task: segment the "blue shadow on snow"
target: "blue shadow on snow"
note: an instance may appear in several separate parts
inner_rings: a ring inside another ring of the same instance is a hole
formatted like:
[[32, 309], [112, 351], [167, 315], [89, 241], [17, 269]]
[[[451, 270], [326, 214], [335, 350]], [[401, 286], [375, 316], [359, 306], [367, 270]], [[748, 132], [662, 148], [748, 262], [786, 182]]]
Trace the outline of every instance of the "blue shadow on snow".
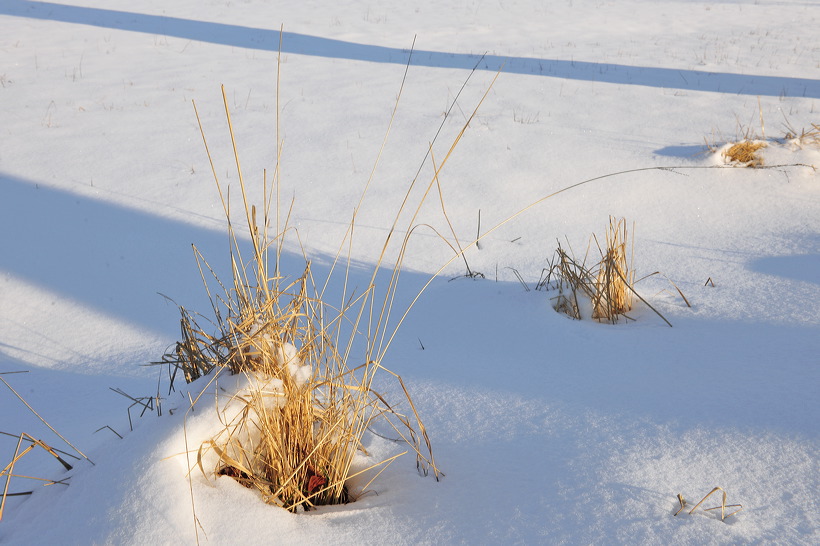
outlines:
[[[820, 98], [820, 80], [816, 79], [723, 73], [578, 61], [485, 55], [478, 69], [496, 71], [503, 67], [504, 72], [625, 85], [636, 85], [684, 90], [750, 95]], [[0, 15], [55, 21], [174, 37], [256, 50], [279, 51], [280, 32], [275, 30], [122, 11], [19, 0], [4, 0], [0, 5]], [[406, 64], [410, 50], [357, 43], [285, 31], [282, 37], [282, 51], [286, 53], [383, 63]], [[411, 65], [438, 68], [472, 69], [482, 56], [475, 54], [414, 50]]]
[[749, 263], [748, 267], [753, 271], [769, 275], [777, 276], [794, 280], [820, 285], [820, 253], [804, 254], [766, 257], [756, 259]]
[[89, 306], [105, 314], [159, 333], [174, 333], [177, 329], [179, 315], [158, 292], [166, 294], [182, 303], [196, 302], [205, 311], [207, 304], [191, 246], [194, 242], [207, 257], [222, 256], [228, 248], [228, 238], [216, 228], [210, 230], [91, 197], [73, 193], [0, 172], [0, 200], [5, 210], [0, 217], [0, 281], [4, 274], [9, 274], [75, 302], [80, 306]]
[[655, 151], [654, 153], [661, 156], [681, 158], [684, 159], [691, 159], [706, 154], [708, 151], [705, 145], [702, 144], [698, 145], [672, 145], [661, 148]]

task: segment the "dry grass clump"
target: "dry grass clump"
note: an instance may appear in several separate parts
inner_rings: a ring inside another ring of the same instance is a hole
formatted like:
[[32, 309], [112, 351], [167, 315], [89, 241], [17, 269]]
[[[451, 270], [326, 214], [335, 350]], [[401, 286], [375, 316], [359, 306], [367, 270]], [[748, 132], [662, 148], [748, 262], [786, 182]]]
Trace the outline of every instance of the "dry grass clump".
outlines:
[[[417, 179], [412, 180], [404, 202], [397, 213], [367, 287], [361, 293], [351, 294], [347, 285], [352, 261], [350, 249], [358, 206], [324, 285], [316, 284], [308, 258], [300, 278], [290, 280], [280, 268], [283, 243], [289, 231], [287, 217], [280, 219], [278, 178], [269, 183], [263, 176], [264, 206], [260, 215], [247, 198], [224, 90], [223, 95], [250, 243], [241, 245], [209, 151], [212, 171], [228, 223], [232, 283], [224, 284], [194, 246], [202, 278], [212, 303], [213, 317], [205, 319], [181, 306], [181, 339], [161, 361], [169, 366], [172, 384], [178, 373], [189, 383], [212, 373], [211, 382], [219, 383], [221, 374], [243, 374], [245, 387], [217, 397], [221, 431], [198, 446], [196, 466], [207, 476], [228, 476], [260, 493], [265, 502], [296, 512], [319, 505], [345, 503], [356, 499], [391, 462], [408, 451], [415, 452], [418, 471], [439, 477], [429, 438], [402, 379], [381, 364], [394, 336], [419, 294], [394, 324], [390, 319], [406, 247], [420, 207], [439, 179], [439, 174], [476, 112], [465, 123], [440, 163], [432, 162], [435, 172], [413, 214], [386, 290], [377, 296], [376, 279], [389, 244]], [[378, 420], [390, 427], [409, 447], [404, 453], [364, 466], [354, 460], [359, 452], [366, 454], [362, 437]], [[406, 416], [376, 388], [376, 379], [385, 375], [401, 387], [400, 402], [409, 408]], [[331, 305], [326, 291], [337, 265], [348, 262], [339, 268], [345, 279], [337, 305]], [[368, 482], [352, 491], [349, 480], [359, 475]], [[206, 151], [208, 146], [200, 124]], [[341, 255], [346, 244], [348, 256]], [[210, 290], [214, 282], [220, 290]]]
[[725, 145], [721, 146], [715, 143], [711, 144], [706, 140], [708, 150], [714, 153], [720, 152], [725, 163], [743, 167], [758, 167], [763, 166], [763, 157], [757, 152], [768, 146], [766, 136], [762, 106], [758, 98], [760, 131], [761, 137], [757, 135], [751, 124], [745, 125], [737, 118], [737, 126], [736, 135], [733, 141], [728, 141]]
[[741, 166], [752, 167], [758, 167], [763, 165], [763, 158], [757, 153], [759, 150], [768, 146], [767, 142], [756, 140], [743, 140], [732, 145], [726, 150], [721, 152], [727, 163], [735, 163]]
[[[193, 315], [181, 308], [183, 329], [191, 333], [166, 360], [179, 368], [188, 379], [204, 368], [244, 375], [247, 386], [221, 400], [219, 414], [223, 430], [198, 448], [197, 463], [204, 475], [228, 476], [260, 493], [264, 501], [294, 511], [319, 505], [346, 503], [354, 498], [347, 485], [357, 452], [364, 452], [362, 437], [376, 419], [385, 420], [396, 429], [416, 453], [418, 465], [426, 472], [429, 467], [438, 476], [426, 432], [417, 415], [415, 423], [397, 412], [373, 387], [378, 371], [387, 371], [374, 359], [351, 367], [349, 355], [337, 350], [339, 328], [349, 311], [334, 312], [314, 290], [309, 264], [300, 278], [287, 284], [280, 275], [255, 279], [248, 286], [245, 279], [235, 277], [233, 286], [220, 300], [228, 309], [218, 314], [219, 335], [209, 337], [197, 324]], [[379, 461], [364, 471], [390, 463], [395, 458]], [[215, 455], [215, 468], [205, 468], [210, 455]], [[413, 405], [405, 389], [406, 401]], [[423, 452], [422, 437], [428, 450]]]
[[[591, 238], [585, 256], [580, 260], [575, 257], [571, 249], [567, 251], [559, 244], [554, 257], [538, 284], [537, 288], [558, 290], [558, 295], [552, 298], [554, 310], [578, 320], [587, 315], [596, 320], [616, 324], [621, 317], [632, 320], [627, 314], [633, 307], [633, 296], [639, 299], [668, 325], [673, 325], [636, 291], [633, 265], [634, 245], [630, 240], [625, 219], [610, 218], [603, 248], [595, 234]], [[593, 241], [601, 258], [592, 266], [587, 265]], [[680, 290], [669, 280], [688, 306], [689, 302]], [[661, 273], [656, 271], [647, 277]]]
[[725, 146], [711, 145], [707, 142], [707, 148], [714, 153], [720, 152], [725, 163], [743, 167], [763, 167], [764, 161], [760, 151], [772, 144], [776, 147], [788, 145], [794, 150], [810, 146], [820, 148], [820, 125], [812, 123], [810, 129], [795, 130], [784, 116], [785, 123], [784, 128], [785, 132], [783, 138], [767, 138], [762, 107], [758, 98], [760, 131], [759, 135], [750, 125], [744, 125], [738, 120], [737, 134], [734, 141], [729, 141]]
[[[571, 251], [567, 252], [559, 242], [555, 258], [549, 269], [547, 278], [541, 285], [549, 285], [554, 274], [556, 280], [553, 285], [560, 293], [554, 298], [556, 310], [576, 319], [581, 319], [583, 305], [579, 300], [579, 294], [591, 303], [591, 318], [615, 324], [621, 316], [629, 318], [626, 313], [632, 309], [634, 289], [634, 274], [632, 266], [632, 247], [627, 253], [628, 235], [625, 219], [610, 218], [610, 222], [607, 228], [604, 248], [599, 243], [597, 237], [593, 236], [583, 260], [577, 260]], [[590, 249], [594, 240], [601, 259], [591, 267], [586, 265]]]
[[[181, 307], [181, 339], [162, 361], [172, 367], [172, 379], [179, 371], [188, 383], [215, 371], [215, 382], [221, 372], [246, 375], [247, 387], [221, 401], [219, 411], [223, 430], [198, 448], [197, 464], [204, 475], [229, 476], [246, 486], [258, 490], [265, 502], [295, 511], [323, 504], [346, 503], [354, 498], [347, 486], [357, 452], [365, 452], [361, 438], [377, 418], [391, 424], [417, 455], [417, 466], [426, 474], [429, 468], [438, 477], [426, 431], [413, 409], [414, 422], [396, 411], [374, 388], [374, 379], [383, 368], [375, 351], [379, 335], [364, 338], [365, 354], [361, 359], [351, 356], [359, 336], [359, 323], [373, 307], [374, 286], [355, 298], [345, 299], [342, 308], [332, 307], [313, 281], [309, 260], [300, 278], [289, 281], [280, 270], [280, 255], [288, 221], [272, 239], [267, 236], [273, 220], [267, 207], [259, 226], [255, 207], [248, 203], [240, 169], [239, 181], [250, 238], [250, 251], [241, 244], [231, 222], [227, 202], [223, 200], [232, 245], [230, 258], [233, 277], [230, 285], [224, 285], [198, 251], [196, 255], [215, 315], [207, 322], [217, 327], [214, 335], [198, 324], [200, 316]], [[206, 269], [220, 288], [217, 294], [210, 290]], [[208, 469], [204, 463], [215, 454], [216, 466]], [[275, 250], [274, 268], [269, 270], [269, 254]], [[388, 464], [396, 457], [375, 463], [370, 469]], [[405, 388], [405, 402], [414, 407]]]
[[[632, 266], [632, 255], [627, 259], [627, 231], [626, 222], [623, 218], [617, 221], [610, 216], [610, 222], [607, 228], [605, 246], [603, 250], [599, 244], [596, 237], [595, 241], [602, 258], [597, 267], [597, 273], [594, 285], [592, 318], [611, 322], [615, 322], [620, 314], [624, 316], [632, 309], [632, 298], [634, 279], [634, 272]], [[634, 253], [634, 244], [631, 249]]]

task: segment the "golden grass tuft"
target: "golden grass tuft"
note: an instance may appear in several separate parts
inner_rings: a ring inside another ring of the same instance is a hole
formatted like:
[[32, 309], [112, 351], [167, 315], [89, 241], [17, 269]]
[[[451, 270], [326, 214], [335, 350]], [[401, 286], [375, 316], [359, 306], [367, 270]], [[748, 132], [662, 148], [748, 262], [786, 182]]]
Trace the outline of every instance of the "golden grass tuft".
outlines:
[[752, 167], [758, 167], [763, 165], [763, 158], [757, 153], [759, 150], [768, 146], [767, 142], [756, 140], [745, 140], [732, 144], [729, 148], [721, 153], [728, 163], [735, 163], [741, 166]]
[[627, 246], [628, 234], [625, 219], [616, 220], [610, 216], [610, 222], [607, 228], [605, 245], [603, 249], [598, 245], [602, 258], [597, 267], [592, 300], [593, 306], [592, 318], [615, 323], [618, 316], [624, 315], [632, 309], [632, 299], [634, 279], [634, 274], [631, 264], [631, 257], [627, 258]]
[[610, 222], [606, 232], [604, 248], [593, 234], [591, 241], [595, 241], [601, 259], [591, 267], [586, 265], [591, 244], [582, 260], [576, 259], [571, 251], [567, 252], [559, 243], [553, 262], [550, 267], [546, 284], [554, 275], [556, 279], [555, 286], [560, 293], [554, 298], [556, 310], [576, 319], [582, 319], [582, 306], [579, 302], [578, 294], [588, 299], [592, 306], [591, 317], [596, 320], [616, 323], [621, 316], [629, 318], [626, 313], [632, 309], [634, 276], [632, 265], [632, 248], [627, 255], [628, 235], [626, 220], [610, 217]]
[[[559, 242], [555, 255], [538, 284], [536, 288], [557, 289], [558, 295], [552, 298], [554, 310], [580, 321], [584, 314], [586, 301], [592, 305], [589, 314], [593, 319], [616, 324], [621, 317], [632, 320], [627, 314], [633, 308], [633, 295], [641, 301], [671, 327], [671, 323], [635, 290], [634, 285], [642, 279], [635, 280], [633, 267], [634, 245], [630, 240], [625, 219], [610, 218], [605, 237], [605, 246], [601, 246], [597, 237], [593, 234], [584, 257], [579, 261], [570, 250], [565, 250]], [[601, 259], [592, 266], [587, 265], [593, 241], [598, 250]], [[691, 306], [681, 291], [670, 281], [686, 304]], [[660, 273], [656, 272], [643, 278]]]
[[[258, 222], [256, 207], [248, 203], [238, 159], [235, 155], [250, 240], [250, 249], [241, 243], [232, 225], [227, 202], [223, 200], [231, 242], [232, 283], [224, 284], [195, 247], [195, 254], [215, 315], [206, 323], [216, 325], [216, 333], [210, 333], [198, 323], [201, 316], [181, 307], [181, 339], [162, 361], [172, 367], [172, 378], [180, 372], [188, 383], [213, 372], [218, 385], [220, 373], [243, 374], [248, 386], [217, 402], [222, 430], [197, 449], [197, 465], [205, 476], [228, 476], [247, 487], [257, 490], [264, 501], [295, 512], [318, 505], [347, 503], [356, 497], [347, 484], [352, 477], [384, 468], [399, 455], [354, 472], [354, 457], [365, 452], [361, 438], [377, 419], [386, 421], [416, 453], [418, 467], [425, 475], [430, 469], [437, 478], [441, 475], [434, 462], [430, 442], [401, 379], [381, 365], [381, 347], [388, 315], [373, 317], [375, 284], [356, 297], [343, 296], [340, 308], [329, 304], [323, 289], [314, 282], [310, 261], [305, 257], [305, 268], [299, 278], [290, 281], [280, 270], [281, 248], [288, 230], [287, 219], [272, 238], [268, 234], [272, 218], [269, 208], [264, 210], [262, 226]], [[391, 373], [401, 384], [405, 402], [412, 409], [413, 420], [400, 413], [373, 386], [379, 372]], [[368, 333], [363, 341], [359, 326], [366, 318]], [[363, 343], [364, 357], [353, 357], [353, 351]], [[269, 270], [269, 252], [275, 252], [275, 267]], [[221, 288], [217, 293], [210, 289], [213, 281]], [[214, 468], [207, 468], [207, 460], [215, 460]], [[226, 100], [225, 111], [231, 128]]]
[[[228, 476], [259, 493], [264, 501], [294, 511], [319, 505], [346, 503], [355, 498], [346, 483], [358, 474], [352, 471], [356, 453], [365, 453], [361, 438], [377, 419], [385, 420], [398, 430], [417, 455], [418, 465], [439, 475], [430, 450], [423, 451], [420, 438], [430, 447], [423, 425], [398, 413], [374, 388], [374, 380], [384, 368], [373, 360], [350, 366], [351, 357], [337, 350], [338, 327], [349, 319], [350, 308], [336, 312], [314, 292], [309, 263], [300, 278], [288, 284], [278, 275], [252, 287], [252, 295], [238, 278], [223, 300], [230, 309], [219, 322], [219, 336], [206, 336], [189, 313], [182, 308], [184, 329], [194, 334], [178, 345], [188, 344], [173, 356], [187, 379], [203, 368], [245, 375], [246, 387], [221, 400], [219, 412], [223, 430], [198, 448], [197, 465], [205, 476]], [[206, 468], [204, 462], [209, 454], [216, 454], [215, 468]], [[391, 463], [394, 458], [378, 462], [360, 473]]]
[[750, 125], [744, 125], [738, 120], [737, 132], [734, 141], [727, 142], [725, 147], [707, 143], [707, 147], [710, 152], [716, 153], [722, 149], [721, 155], [725, 163], [737, 166], [757, 168], [764, 166], [764, 159], [760, 152], [764, 148], [768, 147], [770, 143], [777, 147], [788, 144], [793, 151], [805, 147], [815, 147], [820, 148], [820, 125], [812, 123], [809, 129], [804, 128], [799, 131], [795, 130], [784, 115], [785, 125], [785, 132], [783, 138], [767, 138], [765, 128], [762, 106], [758, 97], [760, 131], [759, 135]]
[[[438, 271], [418, 293], [397, 321], [390, 321], [405, 252], [418, 212], [435, 184], [438, 188], [444, 217], [448, 224], [438, 176], [490, 89], [492, 82], [438, 165], [429, 151], [435, 172], [419, 202], [411, 205], [408, 199], [417, 180], [413, 179], [395, 218], [366, 288], [353, 295], [347, 284], [350, 277], [350, 250], [356, 215], [373, 176], [373, 171], [324, 284], [316, 284], [308, 257], [300, 277], [290, 280], [280, 268], [285, 236], [297, 233], [288, 226], [289, 213], [280, 219], [278, 165], [271, 183], [263, 176], [264, 202], [261, 213], [248, 201], [224, 88], [223, 97], [250, 243], [241, 244], [200, 123], [200, 129], [228, 224], [232, 281], [224, 284], [194, 246], [201, 276], [214, 310], [209, 319], [181, 307], [181, 339], [161, 360], [170, 367], [171, 385], [179, 373], [189, 383], [212, 373], [209, 384], [218, 383], [223, 374], [243, 374], [245, 387], [216, 398], [221, 431], [198, 446], [196, 465], [206, 477], [227, 476], [259, 492], [264, 501], [295, 512], [326, 504], [346, 503], [363, 494], [384, 469], [398, 457], [412, 451], [421, 474], [432, 473], [437, 480], [443, 475], [434, 462], [430, 440], [402, 378], [381, 364], [404, 318]], [[409, 448], [402, 453], [376, 462], [355, 461], [358, 453], [367, 454], [362, 437], [378, 421], [389, 427]], [[386, 289], [377, 294], [376, 277], [406, 206], [415, 206]], [[376, 378], [385, 376], [398, 384], [403, 411], [376, 388]], [[337, 306], [330, 303], [327, 288], [337, 266], [344, 280]], [[192, 493], [193, 520], [198, 524]], [[354, 491], [350, 479], [359, 477]], [[465, 251], [453, 249], [457, 258]], [[215, 326], [215, 333], [201, 326]]]

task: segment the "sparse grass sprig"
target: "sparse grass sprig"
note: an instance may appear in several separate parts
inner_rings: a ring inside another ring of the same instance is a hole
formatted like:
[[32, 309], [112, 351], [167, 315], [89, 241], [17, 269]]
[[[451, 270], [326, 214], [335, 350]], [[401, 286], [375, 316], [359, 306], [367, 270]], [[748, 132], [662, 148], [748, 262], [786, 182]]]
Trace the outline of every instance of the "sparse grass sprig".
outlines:
[[812, 123], [809, 129], [803, 128], [798, 132], [787, 123], [786, 127], [785, 140], [800, 148], [809, 146], [817, 148], [820, 148], [820, 124]]
[[[710, 496], [718, 491], [722, 491], [722, 497], [721, 504], [718, 506], [704, 509], [704, 511], [708, 511], [721, 510], [721, 522], [743, 510], [743, 506], [740, 504], [734, 504], [730, 505], [726, 504], [727, 500], [727, 494], [725, 490], [719, 486], [714, 488], [708, 493], [688, 512], [691, 516]], [[678, 494], [677, 498], [680, 507], [674, 515], [676, 516], [682, 512], [687, 506], [687, 502], [682, 494]], [[737, 508], [736, 510], [726, 515], [726, 508]]]
[[[0, 472], [0, 479], [6, 477], [0, 497], [0, 522], [6, 505], [7, 496], [29, 495], [32, 491], [9, 493], [11, 478], [19, 478], [43, 482], [44, 486], [57, 484], [66, 485], [70, 476], [60, 480], [49, 479], [33, 476], [14, 474], [14, 468], [23, 457], [38, 447], [56, 459], [66, 471], [72, 470], [73, 466], [66, 461], [61, 454], [79, 461], [81, 457], [94, 464], [85, 454], [78, 449], [46, 421], [4, 378], [0, 377], [0, 381], [50, 430], [76, 452], [78, 456], [57, 449], [25, 432], [18, 434], [12, 434], [5, 432], [0, 432], [1, 435], [17, 438], [17, 444], [12, 458]], [[0, 376], [5, 375], [24, 372], [1, 372]], [[23, 442], [29, 444], [23, 447]]]
[[[13, 496], [28, 495], [32, 493], [32, 491], [9, 493], [9, 487], [12, 477], [43, 482], [45, 486], [58, 484], [67, 485], [67, 478], [60, 480], [47, 479], [38, 477], [18, 474], [14, 474], [14, 469], [18, 462], [26, 455], [32, 451], [35, 447], [39, 447], [58, 461], [67, 472], [73, 469], [72, 465], [65, 461], [54, 448], [43, 441], [35, 438], [27, 433], [23, 432], [16, 436], [18, 440], [12, 460], [0, 471], [0, 479], [5, 478], [5, 482], [0, 500], [0, 521], [2, 521], [3, 514], [5, 507], [7, 497]], [[29, 444], [21, 450], [24, 441]]]
[[[110, 390], [132, 401], [132, 403], [127, 409], [130, 430], [133, 431], [133, 422], [131, 413], [131, 409], [135, 406], [139, 406], [142, 408], [139, 416], [142, 417], [146, 411], [156, 412], [157, 416], [162, 416], [162, 400], [159, 395], [155, 396], [141, 397], [134, 397], [128, 394], [120, 388], [113, 388], [109, 387]], [[115, 431], [113, 432], [119, 436], [119, 434]]]
[[42, 417], [5, 379], [0, 376], [0, 382], [2, 382], [40, 421], [77, 453], [93, 465], [94, 465], [93, 461], [77, 448], [63, 436]]

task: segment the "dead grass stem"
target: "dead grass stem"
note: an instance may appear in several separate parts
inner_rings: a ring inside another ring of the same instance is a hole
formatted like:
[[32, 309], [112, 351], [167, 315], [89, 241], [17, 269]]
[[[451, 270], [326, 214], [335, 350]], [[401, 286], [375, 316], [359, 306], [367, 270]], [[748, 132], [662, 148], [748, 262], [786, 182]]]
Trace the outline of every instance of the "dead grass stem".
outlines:
[[[732, 516], [743, 510], [743, 506], [740, 504], [727, 505], [727, 494], [725, 490], [719, 486], [714, 488], [708, 493], [688, 512], [691, 516], [710, 496], [718, 491], [722, 491], [722, 497], [721, 504], [718, 506], [704, 509], [704, 511], [712, 511], [720, 509], [721, 511], [721, 521], [725, 521], [727, 518]], [[678, 510], [674, 515], [676, 516], [687, 507], [687, 503], [682, 494], [678, 494], [677, 498], [680, 506]], [[736, 508], [738, 509], [726, 515], [726, 508]]]
[[87, 460], [93, 465], [94, 463], [82, 452], [72, 444], [44, 419], [5, 379], [4, 380], [1, 376], [0, 379], [6, 386], [33, 414], [55, 434], [69, 446], [77, 452], [81, 456]]
[[[24, 494], [30, 494], [30, 492], [18, 493], [9, 493], [9, 487], [12, 477], [45, 482], [45, 485], [51, 485], [59, 483], [65, 484], [65, 480], [54, 480], [14, 473], [14, 469], [17, 463], [26, 455], [32, 451], [35, 447], [39, 447], [54, 458], [69, 472], [73, 467], [60, 456], [55, 449], [41, 440], [37, 439], [22, 431], [18, 436], [18, 440], [14, 454], [10, 462], [0, 472], [0, 479], [4, 476], [6, 478], [0, 503], [0, 521], [2, 521], [4, 511], [7, 497]], [[23, 441], [27, 441], [29, 445], [21, 450]]]

